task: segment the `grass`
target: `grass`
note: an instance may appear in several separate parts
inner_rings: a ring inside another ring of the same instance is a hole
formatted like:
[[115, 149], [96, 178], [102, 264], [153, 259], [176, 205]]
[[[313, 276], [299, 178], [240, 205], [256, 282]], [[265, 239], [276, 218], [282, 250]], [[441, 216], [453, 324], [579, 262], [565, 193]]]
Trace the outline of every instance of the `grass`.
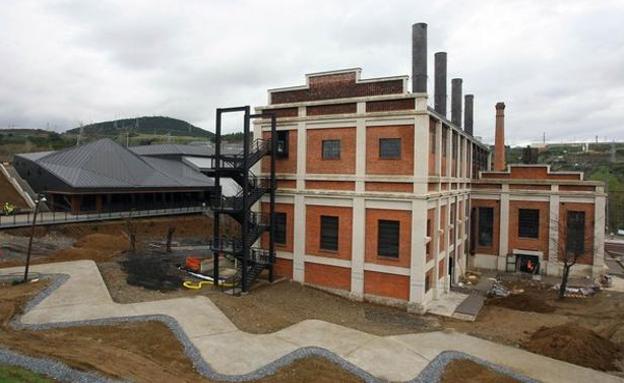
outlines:
[[19, 367], [0, 364], [0, 383], [49, 383], [54, 381], [42, 375], [40, 375], [32, 372], [26, 369]]

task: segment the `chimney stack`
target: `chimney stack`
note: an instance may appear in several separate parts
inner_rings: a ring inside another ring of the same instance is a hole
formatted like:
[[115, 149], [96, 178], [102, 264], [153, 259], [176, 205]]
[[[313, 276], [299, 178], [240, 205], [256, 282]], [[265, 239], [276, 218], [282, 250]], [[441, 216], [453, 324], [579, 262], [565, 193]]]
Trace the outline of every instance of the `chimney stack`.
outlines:
[[503, 171], [506, 169], [505, 150], [504, 125], [504, 114], [505, 104], [502, 102], [498, 102], [496, 105], [496, 114], [495, 137], [494, 169], [496, 171]]
[[447, 113], [447, 52], [437, 52], [434, 56], [435, 75], [434, 94], [434, 108], [437, 113], [445, 117]]
[[417, 23], [412, 25], [412, 93], [427, 93], [427, 23]]
[[451, 88], [452, 93], [451, 98], [451, 121], [456, 125], [461, 128], [462, 124], [462, 78], [456, 78], [451, 81]]
[[464, 102], [464, 131], [468, 134], [472, 136], [473, 134], [473, 129], [474, 107], [474, 95], [470, 94], [466, 94]]

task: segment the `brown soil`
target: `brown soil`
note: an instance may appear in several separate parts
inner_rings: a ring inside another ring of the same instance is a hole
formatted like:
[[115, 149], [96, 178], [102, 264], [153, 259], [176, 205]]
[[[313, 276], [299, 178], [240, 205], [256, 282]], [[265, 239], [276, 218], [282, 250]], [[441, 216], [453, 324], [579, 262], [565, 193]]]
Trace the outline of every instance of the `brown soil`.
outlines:
[[438, 318], [430, 316], [421, 316], [408, 313], [402, 309], [368, 303], [354, 302], [295, 282], [283, 281], [272, 285], [262, 284], [252, 290], [248, 295], [237, 297], [225, 294], [209, 285], [200, 290], [183, 289], [165, 293], [140, 287], [128, 285], [126, 281], [127, 275], [116, 261], [97, 264], [114, 301], [121, 303], [131, 303], [187, 296], [200, 294], [209, 297], [239, 329], [252, 333], [271, 333], [307, 319], [318, 319], [382, 336], [440, 330]]
[[[60, 360], [75, 368], [83, 370], [94, 370], [114, 378], [126, 379], [139, 382], [210, 382], [196, 373], [189, 359], [184, 355], [182, 346], [165, 325], [159, 322], [139, 322], [113, 326], [91, 326], [39, 331], [15, 331], [8, 326], [9, 319], [19, 311], [24, 302], [45, 286], [44, 281], [35, 284], [9, 285], [0, 285], [0, 345], [19, 352], [38, 357], [46, 357]], [[359, 382], [359, 379], [323, 358], [306, 358], [280, 369], [275, 375], [259, 380], [264, 383], [283, 382]]]
[[531, 295], [522, 293], [524, 294], [511, 295], [503, 298], [494, 298], [488, 301], [487, 304], [508, 308], [514, 310], [541, 313], [551, 313], [555, 311], [555, 307], [550, 305], [543, 300], [535, 299]]
[[9, 202], [18, 208], [28, 208], [26, 201], [21, 197], [17, 191], [4, 174], [0, 172], [0, 206], [4, 205], [5, 202]]
[[524, 343], [523, 347], [530, 351], [564, 361], [598, 370], [609, 371], [616, 370], [615, 363], [620, 355], [620, 348], [612, 342], [600, 336], [591, 330], [574, 324], [565, 325], [548, 328], [545, 327], [540, 329], [531, 336], [530, 340]]
[[[115, 235], [96, 233], [85, 235], [75, 242], [73, 246], [65, 249], [61, 249], [48, 256], [39, 257], [35, 257], [31, 260], [31, 264], [49, 263], [89, 259], [98, 262], [105, 262], [115, 258], [122, 252], [128, 249], [128, 240], [124, 236], [119, 234]], [[0, 261], [0, 267], [5, 267], [20, 266], [24, 264], [24, 260], [16, 260]]]
[[[154, 239], [165, 240], [168, 229], [172, 226], [176, 228], [174, 235], [174, 240], [177, 238], [187, 238], [206, 239], [212, 236], [212, 217], [200, 215], [153, 218], [133, 219], [132, 223], [136, 228], [137, 243], [146, 239]], [[55, 226], [41, 226], [37, 227], [35, 235], [39, 237], [44, 235], [50, 232], [54, 232], [78, 239], [86, 235], [96, 233], [116, 235], [122, 235], [126, 228], [126, 221], [122, 220], [113, 221], [86, 223], [67, 224]], [[232, 220], [226, 217], [222, 223], [224, 235], [230, 235], [234, 231], [236, 226], [232, 222]], [[15, 235], [30, 236], [30, 228], [20, 228], [16, 229], [5, 230], [10, 234]]]
[[442, 383], [519, 383], [519, 381], [506, 375], [501, 374], [471, 360], [460, 359], [452, 361], [446, 366], [440, 381]]

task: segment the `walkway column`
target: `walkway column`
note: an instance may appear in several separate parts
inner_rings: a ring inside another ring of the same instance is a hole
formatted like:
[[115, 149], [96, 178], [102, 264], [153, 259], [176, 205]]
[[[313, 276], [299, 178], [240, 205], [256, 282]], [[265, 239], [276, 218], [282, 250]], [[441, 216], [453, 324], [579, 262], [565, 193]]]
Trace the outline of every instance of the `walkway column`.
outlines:
[[363, 299], [364, 293], [364, 274], [365, 252], [365, 227], [366, 220], [365, 201], [364, 197], [354, 197], [353, 202], [353, 207], [352, 212], [353, 216], [352, 221], [352, 238], [351, 271], [351, 294], [354, 299]]
[[546, 267], [545, 271], [547, 275], [558, 275], [558, 249], [559, 239], [560, 199], [558, 185], [551, 185], [551, 190], [549, 208], [549, 245], [548, 258], [545, 267]]
[[305, 200], [303, 195], [297, 194], [294, 197], [294, 235], [293, 258], [293, 280], [299, 282], [303, 283], [305, 278], [304, 270], [305, 266], [304, 259], [305, 252], [306, 232], [305, 228], [306, 224], [306, 219]]
[[423, 217], [426, 217], [427, 203], [425, 199], [412, 200], [411, 235], [411, 255], [410, 274], [410, 294], [408, 306], [408, 311], [413, 312], [424, 313], [426, 308], [425, 301], [425, 274], [426, 262], [425, 249], [426, 223], [422, 224]]
[[498, 263], [497, 270], [502, 271], [506, 270], [507, 255], [509, 251], [508, 247], [509, 215], [509, 184], [503, 184], [502, 187], [500, 201], [499, 243]]
[[594, 217], [594, 235], [593, 248], [594, 254], [592, 276], [596, 277], [604, 272], [604, 252], [605, 230], [606, 199], [604, 195], [595, 196]]

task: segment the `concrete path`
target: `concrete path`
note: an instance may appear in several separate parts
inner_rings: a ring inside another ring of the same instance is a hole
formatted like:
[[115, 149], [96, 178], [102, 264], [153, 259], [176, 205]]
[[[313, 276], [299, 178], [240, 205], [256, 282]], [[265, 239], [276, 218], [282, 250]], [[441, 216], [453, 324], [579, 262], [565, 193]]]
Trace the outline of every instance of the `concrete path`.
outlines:
[[[113, 301], [95, 263], [91, 261], [75, 261], [32, 266], [32, 271], [47, 274], [68, 274], [69, 278], [21, 317], [21, 324], [34, 327], [80, 325], [86, 321], [149, 316], [167, 316], [176, 321], [184, 334], [210, 368], [218, 373], [230, 376], [251, 374], [271, 363], [301, 348], [312, 347], [326, 350], [380, 379], [395, 381], [404, 381], [415, 378], [442, 351], [459, 351], [508, 368], [516, 372], [544, 382], [624, 382], [624, 380], [607, 374], [533, 354], [519, 349], [498, 344], [455, 332], [437, 332], [381, 337], [318, 320], [307, 320], [271, 334], [250, 334], [240, 330], [207, 298], [202, 296], [129, 304], [118, 304]], [[0, 275], [22, 271], [22, 268], [0, 269]]]

